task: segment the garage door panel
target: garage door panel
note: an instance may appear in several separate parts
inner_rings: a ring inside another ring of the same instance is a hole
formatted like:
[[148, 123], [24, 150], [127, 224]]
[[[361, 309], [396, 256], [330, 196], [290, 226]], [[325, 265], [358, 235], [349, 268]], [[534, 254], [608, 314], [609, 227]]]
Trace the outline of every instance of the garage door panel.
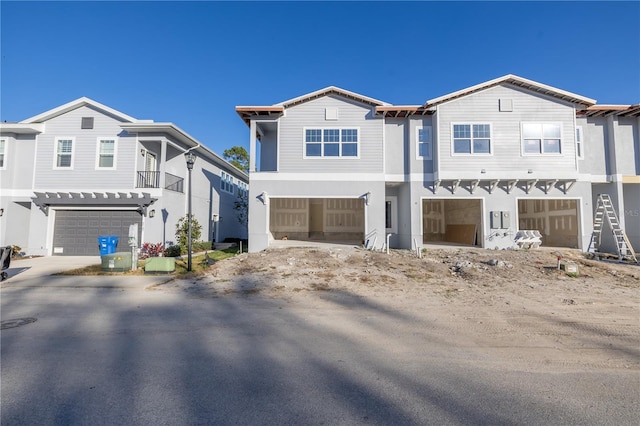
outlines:
[[53, 251], [54, 255], [99, 255], [98, 236], [109, 235], [115, 235], [119, 237], [117, 251], [128, 251], [128, 229], [131, 224], [137, 223], [141, 232], [142, 217], [137, 211], [113, 210], [98, 210], [94, 211], [80, 210], [58, 210], [56, 214], [54, 229]]

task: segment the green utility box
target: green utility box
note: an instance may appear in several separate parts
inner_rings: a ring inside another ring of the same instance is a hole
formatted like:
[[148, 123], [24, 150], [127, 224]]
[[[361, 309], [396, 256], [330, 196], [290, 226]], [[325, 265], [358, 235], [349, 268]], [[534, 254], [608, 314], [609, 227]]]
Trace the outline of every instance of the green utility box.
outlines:
[[175, 258], [171, 257], [152, 257], [147, 259], [146, 259], [144, 268], [145, 272], [155, 272], [167, 273], [175, 271]]
[[113, 272], [119, 272], [130, 271], [132, 268], [132, 254], [129, 252], [117, 252], [101, 256], [101, 267], [102, 271]]

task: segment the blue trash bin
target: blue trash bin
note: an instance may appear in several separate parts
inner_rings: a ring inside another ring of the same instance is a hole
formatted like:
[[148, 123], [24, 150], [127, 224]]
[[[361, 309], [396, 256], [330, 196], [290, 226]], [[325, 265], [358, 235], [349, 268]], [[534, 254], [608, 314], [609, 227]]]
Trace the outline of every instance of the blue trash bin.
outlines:
[[99, 248], [100, 252], [100, 256], [103, 256], [109, 254], [115, 253], [119, 238], [118, 236], [99, 236], [98, 239]]

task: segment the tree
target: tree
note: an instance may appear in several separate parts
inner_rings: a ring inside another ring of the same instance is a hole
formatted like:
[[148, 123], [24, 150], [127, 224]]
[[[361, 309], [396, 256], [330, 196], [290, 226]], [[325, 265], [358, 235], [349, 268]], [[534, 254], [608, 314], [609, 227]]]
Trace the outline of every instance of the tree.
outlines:
[[245, 148], [241, 146], [232, 146], [234, 147], [224, 150], [223, 155], [224, 158], [237, 168], [247, 173], [249, 172], [250, 157]]
[[[188, 247], [188, 214], [187, 214], [179, 219], [176, 225], [176, 241], [179, 246]], [[192, 242], [200, 239], [201, 233], [202, 228], [198, 221], [192, 215], [191, 226]]]

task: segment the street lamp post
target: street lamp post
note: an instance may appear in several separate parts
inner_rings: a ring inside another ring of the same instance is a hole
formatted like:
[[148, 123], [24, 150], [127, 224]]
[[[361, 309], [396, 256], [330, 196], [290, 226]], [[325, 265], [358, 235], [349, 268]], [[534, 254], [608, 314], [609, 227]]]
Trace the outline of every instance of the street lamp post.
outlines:
[[185, 155], [188, 172], [188, 252], [188, 256], [187, 271], [192, 271], [192, 171], [195, 161], [196, 157], [192, 152], [187, 152]]

